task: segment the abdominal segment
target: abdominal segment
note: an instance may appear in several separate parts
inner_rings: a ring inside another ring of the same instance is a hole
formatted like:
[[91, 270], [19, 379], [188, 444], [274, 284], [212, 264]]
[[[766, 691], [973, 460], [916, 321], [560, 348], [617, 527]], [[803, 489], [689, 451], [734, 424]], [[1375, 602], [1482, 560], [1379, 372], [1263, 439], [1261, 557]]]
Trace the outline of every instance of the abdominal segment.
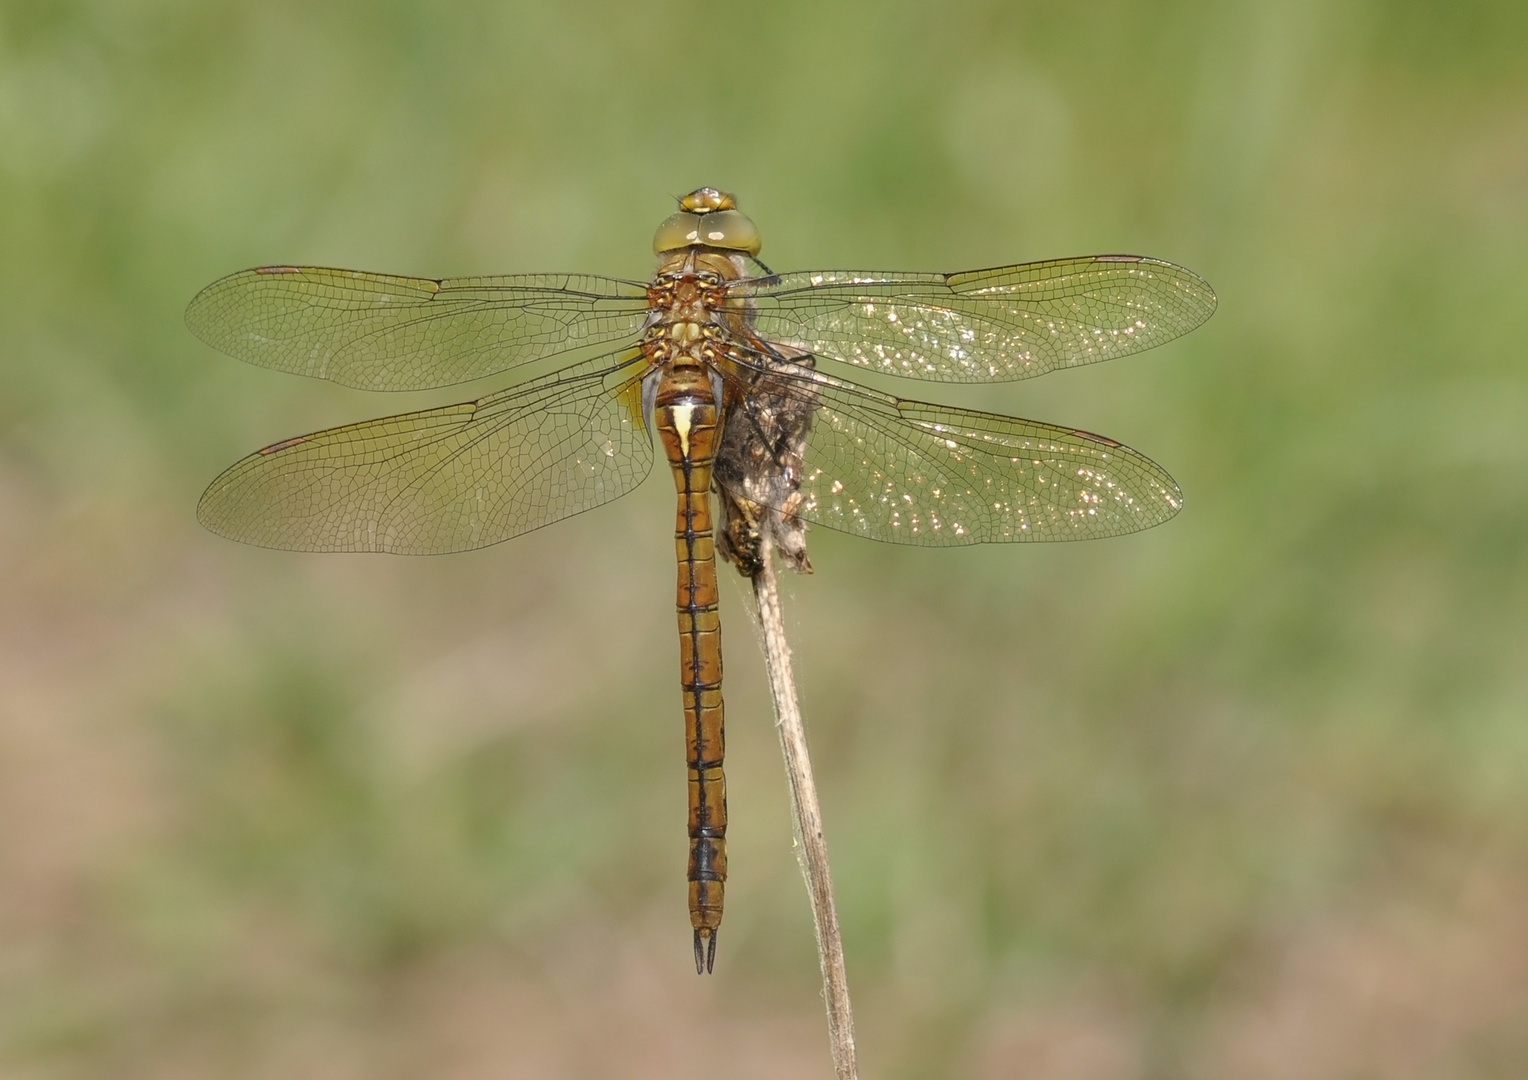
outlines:
[[688, 778], [688, 830], [690, 845], [687, 878], [697, 971], [710, 971], [714, 963], [716, 935], [722, 917], [726, 868], [725, 836], [727, 815], [724, 772], [724, 720], [720, 632], [714, 539], [709, 494], [718, 436], [719, 412], [709, 377], [699, 367], [677, 366], [663, 372], [654, 399], [653, 418], [670, 462], [678, 497], [675, 538], [678, 567], [677, 606]]

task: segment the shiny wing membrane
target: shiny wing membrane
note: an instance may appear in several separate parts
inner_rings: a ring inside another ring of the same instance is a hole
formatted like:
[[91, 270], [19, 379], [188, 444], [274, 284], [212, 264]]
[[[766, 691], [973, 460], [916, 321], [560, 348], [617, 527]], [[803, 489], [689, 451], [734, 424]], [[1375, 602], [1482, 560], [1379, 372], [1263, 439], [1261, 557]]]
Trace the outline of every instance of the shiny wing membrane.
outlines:
[[1016, 380], [1138, 352], [1178, 337], [1205, 322], [1217, 303], [1209, 284], [1187, 269], [1160, 260], [1128, 255], [1099, 255], [948, 274], [806, 271], [745, 280], [737, 289], [752, 301], [758, 334], [858, 367], [904, 377], [952, 383]]
[[629, 352], [598, 357], [473, 402], [388, 417], [293, 438], [251, 454], [218, 477], [201, 498], [197, 517], [210, 531], [248, 544], [292, 550], [434, 554], [466, 550], [493, 544], [613, 500], [635, 487], [649, 473], [653, 450], [640, 415], [641, 354]]
[[1170, 475], [1150, 459], [1113, 440], [1074, 429], [990, 413], [900, 399], [799, 368], [797, 374], [768, 381], [814, 411], [803, 459], [801, 516], [813, 523], [880, 541], [925, 546], [955, 546], [991, 542], [1054, 541], [1107, 537], [1149, 528], [1172, 518], [1182, 506], [1181, 492]]
[[281, 266], [242, 271], [210, 284], [192, 300], [185, 315], [189, 328], [202, 341], [234, 357], [263, 367], [325, 379], [360, 389], [384, 391], [415, 390], [455, 384], [490, 375], [557, 352], [610, 342], [638, 333], [647, 315], [645, 285], [590, 275], [519, 275], [435, 280], [322, 268]]

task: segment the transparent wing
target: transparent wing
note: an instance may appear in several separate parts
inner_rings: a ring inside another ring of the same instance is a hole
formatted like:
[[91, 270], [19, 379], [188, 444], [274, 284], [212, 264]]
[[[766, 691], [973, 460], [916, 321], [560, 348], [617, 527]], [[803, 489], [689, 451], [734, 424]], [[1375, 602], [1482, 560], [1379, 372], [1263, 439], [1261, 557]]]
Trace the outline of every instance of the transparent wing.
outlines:
[[969, 382], [1017, 380], [1141, 351], [1180, 336], [1205, 322], [1217, 303], [1209, 284], [1190, 271], [1163, 261], [1132, 255], [1098, 255], [951, 274], [808, 271], [747, 280], [737, 287], [755, 306], [755, 327], [762, 338], [783, 341], [820, 356], [898, 376], [936, 381]]
[[435, 554], [484, 547], [603, 504], [629, 491], [649, 473], [653, 451], [641, 417], [639, 353], [602, 356], [477, 401], [374, 420], [289, 439], [249, 455], [218, 477], [202, 496], [197, 516], [205, 527], [225, 537], [265, 547], [311, 551], [377, 551], [410, 554]]
[[523, 275], [435, 280], [322, 268], [281, 266], [242, 271], [212, 283], [192, 300], [186, 312], [187, 325], [200, 340], [232, 356], [263, 367], [325, 379], [366, 390], [413, 390], [448, 385], [483, 377], [560, 351], [617, 340], [640, 331], [647, 309], [644, 285], [615, 279], [575, 275]]
[[[988, 542], [1053, 541], [1107, 537], [1149, 528], [1173, 517], [1182, 506], [1181, 492], [1171, 476], [1154, 462], [1118, 442], [1086, 432], [1007, 416], [899, 399], [797, 367], [795, 375], [755, 370], [751, 390], [763, 400], [790, 401], [789, 409], [812, 413], [802, 455], [799, 515], [816, 524], [880, 541], [927, 546], [956, 546]], [[748, 404], [739, 403], [743, 413], [727, 423], [748, 422]]]

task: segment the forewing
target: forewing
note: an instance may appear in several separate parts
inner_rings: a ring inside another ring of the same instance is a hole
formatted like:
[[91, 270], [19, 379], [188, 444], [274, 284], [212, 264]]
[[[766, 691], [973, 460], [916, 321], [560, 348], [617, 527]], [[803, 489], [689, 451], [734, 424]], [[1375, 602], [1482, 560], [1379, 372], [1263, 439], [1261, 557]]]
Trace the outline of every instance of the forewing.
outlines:
[[185, 316], [190, 330], [204, 342], [234, 357], [263, 367], [325, 379], [366, 390], [413, 390], [454, 384], [489, 375], [560, 351], [617, 340], [639, 332], [646, 317], [645, 290], [641, 284], [602, 277], [570, 275], [523, 275], [435, 280], [312, 267], [268, 267], [235, 273], [208, 286], [191, 301]]
[[816, 374], [796, 382], [795, 394], [810, 395], [817, 403], [804, 453], [801, 516], [816, 524], [882, 541], [925, 546], [954, 546], [987, 542], [1052, 541], [1107, 537], [1148, 528], [1172, 518], [1182, 506], [1181, 491], [1165, 470], [1134, 450], [1095, 434], [1007, 416], [898, 399]]
[[1208, 283], [1187, 269], [1160, 260], [1128, 255], [1100, 255], [949, 274], [919, 274], [831, 271], [798, 272], [745, 281], [736, 288], [751, 297], [758, 334], [834, 360], [902, 377], [957, 383], [1016, 380], [1138, 352], [1180, 336], [1205, 322], [1215, 310], [1216, 298]]
[[484, 547], [603, 504], [629, 491], [649, 473], [653, 451], [640, 415], [640, 357], [630, 353], [594, 359], [477, 401], [369, 421], [283, 441], [248, 456], [218, 477], [203, 495], [197, 513], [203, 525], [222, 536], [265, 547], [311, 551], [375, 551], [408, 554], [436, 554]]

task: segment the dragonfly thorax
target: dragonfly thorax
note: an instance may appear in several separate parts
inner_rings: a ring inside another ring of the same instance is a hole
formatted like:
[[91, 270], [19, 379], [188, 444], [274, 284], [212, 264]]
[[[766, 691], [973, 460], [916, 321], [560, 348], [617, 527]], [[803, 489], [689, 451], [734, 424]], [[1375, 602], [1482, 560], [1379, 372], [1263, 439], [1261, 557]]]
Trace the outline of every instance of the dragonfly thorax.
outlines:
[[742, 330], [741, 302], [730, 295], [731, 282], [741, 276], [740, 257], [692, 250], [670, 256], [646, 289], [650, 315], [641, 347], [652, 365], [662, 365], [686, 355], [698, 362], [710, 362], [727, 333]]
[[657, 366], [666, 365], [686, 356], [697, 362], [709, 360], [723, 331], [715, 313], [725, 301], [725, 288], [718, 282], [703, 282], [693, 274], [676, 277], [660, 277], [649, 286], [650, 321], [642, 342], [642, 350], [651, 364]]

